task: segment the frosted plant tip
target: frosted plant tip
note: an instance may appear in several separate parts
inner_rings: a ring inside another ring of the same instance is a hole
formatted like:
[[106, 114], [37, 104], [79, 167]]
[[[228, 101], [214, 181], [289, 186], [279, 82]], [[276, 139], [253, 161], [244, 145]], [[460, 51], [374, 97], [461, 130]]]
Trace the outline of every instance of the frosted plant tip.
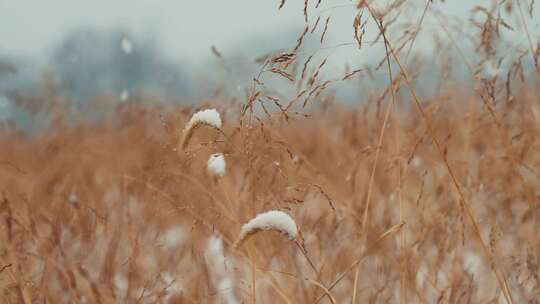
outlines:
[[205, 109], [207, 110], [202, 110], [195, 113], [191, 118], [185, 127], [184, 132], [188, 131], [198, 125], [202, 124], [210, 126], [216, 128], [221, 128], [222, 124], [221, 118], [219, 113], [214, 109]]
[[277, 231], [290, 240], [296, 240], [298, 233], [298, 229], [295, 222], [288, 214], [281, 211], [274, 210], [259, 214], [248, 222], [243, 225], [238, 239], [235, 244], [236, 249], [249, 237], [261, 231], [270, 230]]
[[216, 177], [222, 177], [225, 175], [226, 169], [226, 164], [223, 153], [216, 153], [211, 155], [207, 163], [207, 169], [210, 174]]
[[221, 129], [222, 123], [220, 115], [215, 109], [205, 109], [207, 110], [202, 110], [195, 113], [193, 115], [188, 122], [185, 127], [183, 131], [184, 135], [182, 140], [181, 145], [182, 150], [186, 148], [192, 136], [195, 129], [199, 126], [204, 125], [218, 129]]

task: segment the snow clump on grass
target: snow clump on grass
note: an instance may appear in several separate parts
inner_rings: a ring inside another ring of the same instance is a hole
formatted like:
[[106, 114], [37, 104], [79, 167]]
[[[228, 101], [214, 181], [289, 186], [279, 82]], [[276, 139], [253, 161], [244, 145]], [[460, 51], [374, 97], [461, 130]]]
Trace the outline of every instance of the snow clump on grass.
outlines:
[[294, 220], [286, 213], [277, 210], [274, 210], [259, 214], [248, 222], [243, 225], [238, 239], [236, 243], [235, 247], [239, 247], [247, 238], [261, 231], [272, 230], [277, 231], [290, 240], [296, 240], [298, 233], [298, 229]]
[[207, 109], [196, 112], [191, 118], [186, 125], [183, 132], [183, 138], [181, 144], [181, 148], [184, 149], [187, 147], [195, 129], [196, 129], [200, 126], [208, 126], [220, 130], [222, 125], [220, 114], [214, 109]]

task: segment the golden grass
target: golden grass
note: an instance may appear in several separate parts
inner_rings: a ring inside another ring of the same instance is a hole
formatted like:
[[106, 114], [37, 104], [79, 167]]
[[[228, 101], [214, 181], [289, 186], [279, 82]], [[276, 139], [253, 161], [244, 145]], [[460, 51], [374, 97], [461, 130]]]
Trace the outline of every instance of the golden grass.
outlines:
[[[5, 130], [0, 139], [2, 201], [0, 209], [2, 255], [0, 281], [3, 303], [46, 301], [52, 303], [115, 302], [170, 303], [252, 301], [254, 289], [258, 304], [285, 298], [291, 303], [312, 303], [324, 295], [326, 301], [399, 302], [401, 285], [406, 302], [484, 303], [502, 296], [475, 236], [475, 228], [464, 216], [462, 206], [422, 118], [402, 105], [387, 126], [399, 141], [399, 147], [389, 136], [377, 149], [382, 122], [368, 105], [346, 110], [336, 105], [313, 111], [308, 119], [274, 117], [239, 126], [239, 114], [221, 108], [227, 140], [212, 130], [200, 129], [185, 152], [176, 151], [182, 128], [194, 111], [190, 109], [165, 110], [159, 107], [135, 106], [123, 107], [111, 122], [67, 126], [61, 124], [32, 137]], [[516, 303], [538, 298], [539, 241], [536, 234], [539, 217], [537, 202], [539, 133], [538, 108], [531, 95], [523, 94], [499, 110], [503, 114], [498, 127], [479, 102], [464, 110], [468, 105], [458, 95], [450, 100], [436, 99], [423, 107], [432, 108], [431, 124], [473, 214], [490, 253], [498, 252], [495, 264], [504, 274]], [[286, 210], [298, 223], [302, 237], [297, 246], [271, 232], [256, 234], [238, 252], [231, 247], [243, 224], [257, 213], [272, 209]], [[227, 174], [217, 182], [206, 171], [206, 159], [216, 151], [223, 151], [227, 160]], [[380, 155], [372, 180], [368, 221], [364, 221], [370, 177], [377, 151]], [[224, 242], [221, 254], [209, 249], [208, 241], [215, 234]], [[220, 291], [219, 284], [227, 278], [229, 287]], [[401, 166], [400, 177], [393, 173], [397, 165]], [[399, 208], [398, 191], [403, 204]]]
[[[526, 84], [522, 60], [529, 52], [536, 65], [540, 46], [535, 51], [521, 3], [516, 1], [529, 49], [510, 56], [507, 74], [480, 75], [485, 63], [505, 59], [494, 46], [500, 40], [500, 27], [512, 31], [495, 4], [492, 8], [475, 7], [470, 22], [477, 31], [473, 35], [455, 30], [430, 1], [422, 2], [420, 19], [403, 29], [398, 21], [406, 1], [391, 1], [382, 9], [369, 0], [317, 11], [322, 1], [303, 1], [305, 26], [291, 50], [265, 56], [243, 106], [218, 100], [192, 107], [126, 104], [114, 108], [112, 118], [93, 122], [67, 123], [66, 111], [54, 92], [42, 91], [52, 125], [30, 136], [5, 127], [0, 134], [0, 304], [7, 303], [499, 303], [536, 303], [540, 297], [539, 187], [540, 109], [536, 96], [538, 82], [515, 91], [515, 78]], [[422, 101], [414, 88], [418, 68], [408, 60], [425, 19], [432, 17], [470, 72], [475, 91], [466, 93], [444, 78], [438, 94]], [[329, 58], [315, 54], [323, 48], [334, 9], [339, 7], [359, 10], [352, 21], [350, 45], [363, 49], [368, 23], [379, 29], [371, 43], [384, 45], [384, 53], [377, 65], [348, 70], [336, 79], [325, 79], [324, 70], [331, 68]], [[356, 106], [335, 105], [332, 94], [324, 94], [334, 84], [378, 71], [386, 71], [388, 85], [381, 95], [376, 88]], [[242, 239], [242, 247], [233, 246], [245, 222], [267, 210], [282, 210], [291, 216], [299, 229], [292, 241], [264, 227]], [[221, 112], [219, 128], [184, 128], [194, 112], [212, 106]], [[289, 100], [265, 85], [263, 76], [282, 78], [297, 90]], [[207, 159], [218, 151], [226, 157], [226, 174], [218, 179], [206, 170]], [[474, 37], [477, 58], [466, 57], [460, 37]], [[317, 34], [321, 49], [311, 53], [302, 48], [308, 36]], [[113, 103], [104, 98], [85, 104], [82, 109], [91, 109]], [[226, 58], [214, 46], [211, 51], [227, 69]], [[20, 98], [19, 105], [31, 111], [35, 105]], [[504, 14], [512, 15], [512, 3], [506, 3]]]

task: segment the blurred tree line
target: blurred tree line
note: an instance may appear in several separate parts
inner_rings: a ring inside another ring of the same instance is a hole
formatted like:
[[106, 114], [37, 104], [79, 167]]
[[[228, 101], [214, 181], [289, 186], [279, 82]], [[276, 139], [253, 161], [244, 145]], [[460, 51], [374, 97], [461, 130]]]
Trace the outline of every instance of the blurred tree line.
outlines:
[[190, 95], [188, 82], [189, 78], [178, 63], [166, 57], [160, 50], [157, 42], [151, 36], [132, 38], [126, 31], [118, 30], [110, 32], [103, 32], [92, 29], [80, 29], [68, 34], [65, 38], [55, 49], [51, 57], [51, 72], [57, 77], [62, 87], [71, 97], [84, 100], [105, 92], [109, 92], [121, 94], [143, 92], [166, 93], [176, 96], [185, 97]]
[[0, 56], [0, 95], [11, 95], [22, 92], [30, 93], [34, 92], [39, 88], [44, 76], [53, 77], [61, 92], [69, 99], [75, 101], [83, 101], [104, 94], [115, 94], [125, 98], [142, 92], [186, 98], [191, 94], [187, 69], [182, 64], [164, 55], [155, 39], [151, 35], [134, 37], [124, 30], [104, 31], [88, 28], [79, 28], [69, 33], [51, 52], [46, 61], [44, 70], [38, 71], [33, 61], [6, 56]]

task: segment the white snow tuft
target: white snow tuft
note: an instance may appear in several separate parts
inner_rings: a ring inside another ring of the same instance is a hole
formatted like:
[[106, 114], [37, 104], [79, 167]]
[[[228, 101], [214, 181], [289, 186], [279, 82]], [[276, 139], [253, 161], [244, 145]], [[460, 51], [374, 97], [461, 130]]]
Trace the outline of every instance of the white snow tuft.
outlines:
[[195, 126], [199, 124], [203, 124], [211, 126], [219, 129], [222, 125], [220, 114], [214, 109], [206, 109], [195, 113], [191, 118], [185, 127], [185, 131], [191, 130]]
[[216, 153], [211, 155], [207, 163], [207, 170], [213, 175], [217, 177], [222, 177], [225, 175], [226, 169], [226, 164], [223, 153]]
[[230, 278], [226, 277], [219, 282], [218, 287], [219, 292], [225, 303], [230, 304], [238, 304], [239, 302], [234, 293], [234, 286], [233, 282]]
[[180, 144], [181, 149], [184, 150], [187, 146], [195, 130], [198, 126], [203, 125], [209, 126], [220, 130], [222, 125], [220, 114], [214, 109], [206, 109], [195, 113], [188, 122], [185, 127], [183, 131], [184, 135], [182, 140]]
[[175, 249], [181, 245], [185, 240], [186, 239], [186, 235], [184, 230], [182, 226], [178, 225], [167, 230], [163, 236], [163, 241], [166, 248], [171, 249]]
[[245, 238], [254, 233], [261, 230], [276, 230], [280, 232], [289, 239], [292, 240], [296, 239], [298, 232], [297, 226], [294, 220], [287, 214], [281, 211], [274, 210], [259, 214], [243, 226], [240, 233], [239, 239], [237, 244], [241, 243]]

